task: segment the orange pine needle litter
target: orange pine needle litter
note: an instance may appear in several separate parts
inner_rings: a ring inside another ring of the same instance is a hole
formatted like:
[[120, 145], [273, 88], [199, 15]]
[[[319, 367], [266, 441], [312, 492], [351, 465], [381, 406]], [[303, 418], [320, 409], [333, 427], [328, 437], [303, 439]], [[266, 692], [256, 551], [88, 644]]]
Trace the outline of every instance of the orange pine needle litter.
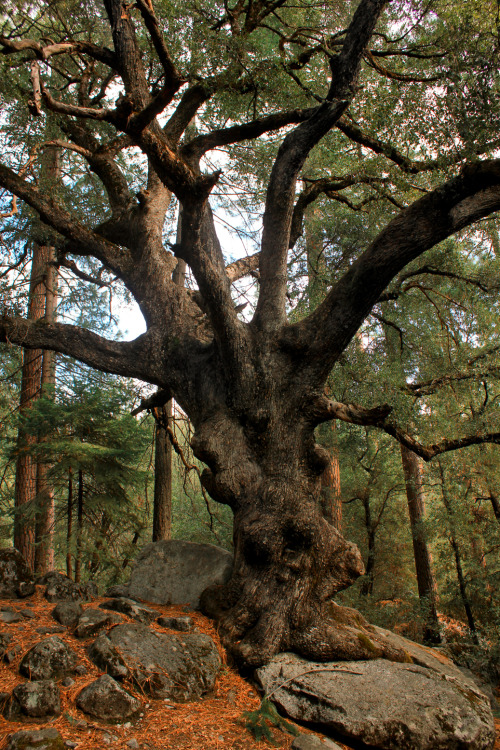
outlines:
[[[128, 683], [125, 688], [137, 697], [142, 704], [143, 718], [129, 724], [117, 725], [100, 722], [84, 714], [75, 707], [75, 699], [79, 692], [103, 673], [87, 658], [86, 649], [96, 636], [79, 640], [67, 631], [56, 634], [79, 654], [79, 663], [83, 663], [88, 671], [84, 676], [72, 675], [75, 684], [67, 688], [59, 684], [61, 693], [62, 715], [53, 720], [39, 723], [34, 721], [12, 722], [0, 717], [0, 750], [6, 750], [8, 734], [27, 729], [57, 728], [63, 738], [77, 743], [78, 750], [101, 750], [105, 747], [129, 750], [125, 743], [132, 738], [136, 739], [141, 749], [156, 750], [252, 750], [263, 750], [270, 747], [269, 742], [256, 742], [242, 722], [242, 711], [258, 709], [260, 697], [256, 690], [241, 677], [236, 670], [228, 666], [226, 656], [213, 623], [198, 612], [189, 612], [197, 630], [212, 637], [222, 658], [222, 667], [213, 693], [200, 701], [182, 704], [150, 698]], [[11, 664], [0, 664], [0, 692], [10, 693], [16, 685], [24, 681], [18, 671], [21, 658], [35, 643], [51, 636], [38, 633], [37, 628], [59, 625], [50, 615], [56, 604], [47, 602], [43, 596], [44, 587], [38, 586], [34, 596], [22, 601], [0, 600], [0, 607], [9, 606], [16, 610], [30, 609], [36, 614], [35, 618], [12, 624], [0, 623], [0, 631], [12, 633], [14, 637], [9, 647], [16, 648], [16, 655]], [[183, 606], [152, 605], [161, 615], [174, 616], [187, 614]], [[292, 736], [272, 729], [277, 746], [288, 750], [293, 740]], [[102, 597], [85, 604], [83, 608], [95, 608], [106, 599]], [[176, 632], [166, 630], [154, 622], [149, 626], [159, 632]], [[300, 727], [301, 733], [310, 731]], [[124, 615], [124, 621], [132, 621]]]

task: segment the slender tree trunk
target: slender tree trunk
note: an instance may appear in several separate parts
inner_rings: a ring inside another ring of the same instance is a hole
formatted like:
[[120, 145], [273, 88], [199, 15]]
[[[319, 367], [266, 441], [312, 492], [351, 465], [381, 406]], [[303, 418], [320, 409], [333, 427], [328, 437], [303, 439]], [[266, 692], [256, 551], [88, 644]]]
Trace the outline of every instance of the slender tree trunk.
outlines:
[[[38, 461], [37, 466], [37, 505], [36, 528], [35, 569], [39, 576], [54, 568], [54, 534], [55, 518], [54, 495], [53, 489], [49, 484], [47, 476], [50, 465], [45, 461]], [[55, 267], [52, 263], [55, 259], [55, 250], [50, 246], [47, 250], [47, 262], [45, 278], [46, 303], [44, 320], [49, 324], [55, 322], [57, 299], [57, 272]], [[54, 351], [44, 350], [42, 359], [41, 388], [44, 397], [53, 398], [55, 385], [56, 371], [56, 357]], [[45, 435], [41, 440], [48, 439]]]
[[[24, 349], [21, 383], [21, 393], [19, 410], [21, 422], [19, 426], [17, 444], [18, 455], [16, 467], [14, 536], [14, 545], [21, 553], [30, 567], [34, 570], [35, 562], [35, 535], [36, 475], [36, 462], [29, 452], [38, 439], [28, 431], [23, 424], [22, 420], [33, 403], [40, 396], [42, 364], [42, 351], [37, 349]], [[46, 249], [34, 243], [31, 271], [28, 312], [28, 319], [39, 320], [45, 315], [45, 290], [44, 277], [47, 258]]]
[[82, 470], [80, 469], [78, 473], [77, 513], [77, 530], [76, 549], [75, 572], [75, 582], [79, 583], [81, 580], [82, 560], [83, 550], [83, 521], [84, 499], [84, 475]]
[[[132, 546], [136, 546], [139, 540], [140, 536], [140, 532], [136, 531], [134, 534], [132, 541]], [[122, 565], [122, 570], [126, 568], [129, 565], [130, 561], [130, 557], [126, 557], [123, 562]]]
[[500, 522], [500, 500], [496, 494], [488, 487], [489, 497], [495, 517], [498, 522]]
[[368, 551], [365, 569], [365, 576], [361, 588], [361, 593], [366, 596], [373, 595], [375, 562], [376, 544], [376, 532], [377, 524], [374, 523], [372, 517], [369, 490], [362, 494], [361, 499], [364, 509]]
[[67, 524], [66, 547], [66, 568], [68, 578], [73, 578], [72, 559], [72, 545], [73, 523], [73, 474], [72, 467], [69, 467], [68, 474], [68, 485], [67, 508]]
[[153, 529], [152, 538], [153, 542], [170, 539], [171, 535], [172, 509], [172, 445], [166, 427], [171, 426], [172, 418], [172, 399], [160, 409], [155, 410], [157, 413], [155, 421], [155, 451], [153, 523]]
[[[172, 445], [165, 426], [172, 427], [173, 403], [170, 399], [155, 416], [155, 449], [154, 488], [153, 520], [152, 537], [153, 542], [170, 539], [172, 528]], [[172, 281], [179, 286], [184, 286], [187, 269], [185, 261], [179, 259], [172, 275]], [[181, 237], [180, 231], [182, 210], [179, 206], [176, 243], [180, 243]]]
[[446, 489], [444, 472], [441, 461], [437, 461], [441, 480], [441, 490], [443, 503], [447, 512], [449, 523], [449, 537], [450, 545], [453, 551], [460, 594], [466, 615], [472, 639], [476, 645], [479, 641], [477, 633], [477, 629], [470, 601], [468, 596], [466, 580], [463, 571], [462, 559], [458, 542], [456, 535], [455, 523], [452, 505]]
[[441, 639], [439, 621], [437, 613], [437, 588], [432, 567], [432, 558], [428, 545], [425, 527], [425, 507], [421, 471], [418, 456], [401, 444], [401, 454], [406, 490], [407, 501], [412, 535], [415, 565], [419, 595], [425, 615], [424, 632], [424, 641], [432, 643], [440, 643]]
[[100, 565], [100, 552], [104, 546], [104, 542], [107, 537], [111, 524], [111, 519], [104, 510], [101, 517], [101, 520], [98, 537], [95, 544], [95, 547], [92, 554], [92, 558], [90, 566], [90, 572], [91, 576], [95, 575], [99, 569]]

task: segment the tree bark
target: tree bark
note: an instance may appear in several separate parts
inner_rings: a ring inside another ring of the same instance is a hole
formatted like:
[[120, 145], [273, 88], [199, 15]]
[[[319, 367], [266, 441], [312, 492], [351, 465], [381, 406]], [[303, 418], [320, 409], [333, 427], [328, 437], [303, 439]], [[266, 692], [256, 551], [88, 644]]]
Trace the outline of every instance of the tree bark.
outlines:
[[[102, 92], [90, 100], [88, 80], [61, 92], [49, 80], [39, 92], [54, 126], [61, 125], [71, 151], [76, 151], [98, 178], [109, 199], [109, 218], [96, 226], [84, 225], [85, 220], [31, 181], [0, 163], [0, 184], [37, 211], [42, 221], [62, 235], [62, 253], [98, 260], [104, 271], [122, 280], [140, 306], [149, 330], [132, 342], [112, 342], [88, 330], [56, 323], [41, 326], [6, 313], [0, 316], [0, 339], [24, 346], [50, 348], [80, 359], [92, 367], [146, 381], [171, 394], [194, 423], [194, 453], [208, 465], [203, 480], [213, 498], [230, 505], [234, 513], [235, 565], [228, 585], [204, 593], [204, 607], [218, 618], [225, 643], [241, 666], [257, 666], [282, 649], [292, 649], [309, 658], [405, 658], [374, 634], [358, 614], [332, 604], [331, 598], [363, 572], [359, 553], [321, 514], [321, 475], [328, 464], [324, 453], [314, 442], [314, 427], [333, 418], [380, 427], [406, 444], [417, 445], [386, 419], [390, 410], [328, 404], [323, 392], [327, 377], [386, 287], [408, 263], [445, 239], [500, 208], [500, 160], [483, 159], [467, 164], [456, 177], [433, 187], [397, 214], [336, 280], [311, 315], [291, 324], [287, 322], [287, 267], [298, 178], [311, 150], [337, 125], [360, 87], [357, 79], [373, 33], [387, 0], [360, 0], [352, 18], [335, 36], [336, 54], [325, 48], [324, 66], [331, 74], [317, 108], [282, 114], [281, 125], [292, 125], [277, 150], [266, 192], [259, 269], [260, 293], [252, 322], [239, 320], [208, 200], [221, 174], [207, 172], [199, 157], [218, 145], [234, 144], [274, 129], [272, 115], [219, 128], [180, 145], [179, 140], [197, 111], [214, 94], [247, 93], [252, 74], [237, 53], [226, 69], [188, 86], [174, 105], [172, 98], [182, 84], [154, 18], [153, 9], [140, 2], [156, 59], [147, 59], [134, 31], [134, 19], [119, 0], [105, 0], [113, 48], [73, 41], [70, 48], [83, 56], [89, 70], [95, 59], [109, 68]], [[181, 241], [167, 251], [162, 236], [169, 189], [184, 203]], [[130, 146], [139, 147], [148, 163], [147, 181], [140, 190], [119, 163], [118, 153]], [[204, 308], [171, 278], [177, 257], [188, 261]], [[29, 48], [40, 59], [65, 50], [14, 38], [0, 41], [10, 55]], [[449, 441], [421, 451], [425, 458], [478, 441], [477, 435]], [[417, 162], [363, 142], [411, 174]], [[123, 91], [115, 106], [103, 106], [107, 84], [117, 76]], [[159, 94], [151, 89], [147, 68], [162, 65], [166, 78]], [[79, 475], [78, 578], [82, 552], [83, 474]], [[254, 30], [250, 3], [234, 13], [246, 15], [246, 34]], [[155, 118], [169, 103], [174, 110], [163, 128]], [[96, 122], [116, 131], [107, 141]], [[482, 441], [499, 442], [498, 432], [481, 436]]]
[[500, 522], [500, 501], [497, 495], [493, 492], [491, 488], [488, 487], [489, 497], [496, 520]]
[[[19, 411], [21, 423], [18, 430], [15, 495], [14, 545], [21, 553], [33, 571], [35, 567], [35, 518], [37, 487], [37, 472], [36, 463], [29, 451], [36, 444], [37, 439], [23, 424], [23, 418], [35, 400], [39, 398], [41, 390], [42, 354], [41, 349], [23, 349], [23, 363], [21, 381], [21, 391]], [[47, 248], [34, 243], [33, 248], [28, 309], [28, 320], [35, 321], [42, 319], [45, 313], [45, 290], [44, 277], [47, 260]]]
[[74, 579], [77, 584], [81, 582], [82, 561], [83, 553], [83, 524], [84, 502], [84, 476], [83, 471], [79, 468], [78, 475], [77, 506], [77, 525], [76, 546], [75, 575]]
[[[282, 404], [259, 398], [260, 389], [256, 389], [243, 421], [221, 413], [197, 426], [192, 444], [195, 454], [211, 468], [202, 475], [203, 483], [215, 499], [230, 505], [234, 513], [234, 568], [232, 578], [225, 586], [208, 588], [203, 594], [201, 604], [205, 612], [217, 619], [224, 643], [241, 667], [254, 667], [264, 663], [278, 651], [291, 650], [313, 660], [372, 658], [379, 655], [404, 661], [404, 655], [379, 638], [359, 613], [332, 603], [333, 595], [351, 584], [364, 570], [359, 550], [345, 539], [323, 516], [320, 503], [321, 477], [329, 457], [326, 451], [313, 442], [313, 426], [297, 411], [281, 410]], [[267, 380], [268, 368], [262, 377]]]
[[342, 518], [343, 520], [340, 481], [340, 466], [337, 454], [335, 448], [331, 448], [330, 460], [321, 477], [321, 501], [323, 514], [327, 521], [341, 533], [342, 531]]
[[425, 506], [421, 470], [418, 457], [411, 451], [402, 445], [400, 447], [412, 537], [418, 589], [420, 599], [425, 619], [424, 626], [424, 641], [431, 643], [441, 643], [440, 627], [437, 612], [437, 587], [432, 568], [432, 559], [428, 545], [425, 527]]
[[162, 407], [155, 410], [155, 447], [153, 519], [152, 542], [171, 539], [172, 509], [172, 445], [166, 427], [171, 426], [172, 418], [172, 400], [170, 400]]
[[449, 542], [454, 554], [455, 565], [461, 600], [465, 611], [472, 639], [475, 644], [479, 643], [476, 624], [467, 590], [467, 586], [463, 570], [462, 559], [460, 548], [456, 535], [455, 523], [452, 505], [451, 501], [446, 489], [445, 476], [442, 464], [438, 460], [438, 466], [441, 482], [441, 491], [443, 502], [448, 516], [449, 526]]
[[[172, 523], [172, 444], [166, 427], [172, 427], [173, 407], [173, 402], [171, 398], [155, 415], [155, 456], [154, 479], [154, 496], [152, 542], [171, 539]], [[179, 259], [173, 272], [172, 277], [173, 283], [184, 288], [187, 270], [187, 265], [185, 261]], [[177, 233], [176, 242], [180, 244], [181, 238], [182, 208], [179, 203], [179, 211], [177, 223]]]
[[[35, 534], [36, 543], [35, 550], [35, 570], [38, 575], [43, 575], [48, 571], [54, 569], [54, 537], [55, 515], [54, 492], [48, 481], [49, 462], [40, 459], [37, 464], [37, 508]], [[47, 247], [47, 262], [45, 276], [45, 312], [44, 319], [47, 324], [51, 324], [55, 321], [57, 301], [57, 270], [53, 264], [55, 260], [55, 251], [53, 247]], [[41, 392], [44, 397], [53, 399], [56, 376], [56, 357], [55, 352], [43, 349], [41, 379]], [[40, 440], [46, 440], [48, 436], [44, 435]]]
[[73, 471], [70, 465], [68, 472], [68, 484], [67, 507], [67, 522], [66, 545], [66, 570], [68, 578], [73, 578], [72, 553], [73, 520]]
[[367, 543], [368, 551], [365, 569], [365, 578], [362, 584], [361, 593], [365, 596], [373, 595], [376, 551], [376, 534], [378, 523], [373, 521], [370, 502], [370, 494], [368, 489], [362, 493], [360, 498], [363, 505], [365, 518], [365, 525], [367, 536]]
[[92, 555], [90, 566], [90, 573], [92, 577], [98, 572], [101, 563], [100, 558], [100, 552], [103, 548], [111, 525], [111, 519], [105, 511], [102, 511], [101, 520], [98, 535]]

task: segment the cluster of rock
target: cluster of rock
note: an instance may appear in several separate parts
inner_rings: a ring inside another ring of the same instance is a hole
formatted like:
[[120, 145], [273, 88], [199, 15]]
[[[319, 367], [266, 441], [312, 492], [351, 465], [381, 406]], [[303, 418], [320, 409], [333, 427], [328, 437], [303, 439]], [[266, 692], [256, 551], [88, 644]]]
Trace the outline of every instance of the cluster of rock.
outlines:
[[[231, 556], [223, 550], [184, 542], [161, 542], [147, 546], [141, 554], [128, 584], [108, 590], [108, 599], [96, 607], [81, 604], [97, 594], [94, 584], [77, 585], [61, 574], [52, 573], [43, 579], [46, 599], [55, 602], [53, 627], [36, 628], [45, 637], [23, 654], [18, 671], [28, 680], [7, 694], [0, 694], [0, 712], [8, 719], [18, 721], [47, 721], [61, 713], [60, 685], [72, 686], [74, 674], [85, 674], [86, 669], [71, 646], [71, 640], [58, 635], [70, 633], [76, 639], [94, 639], [87, 646], [88, 657], [105, 674], [84, 687], [76, 697], [76, 706], [90, 717], [107, 722], [134, 721], [144, 707], [133, 691], [152, 698], [176, 702], [198, 700], [212, 690], [221, 663], [213, 639], [195, 631], [190, 617], [161, 617], [157, 610], [138, 601], [139, 597], [160, 604], [188, 603], [196, 608], [202, 590], [211, 583], [223, 583], [231, 573]], [[278, 654], [254, 676], [264, 692], [282, 712], [297, 721], [311, 723], [325, 733], [359, 746], [395, 750], [492, 750], [495, 741], [494, 723], [489, 701], [472, 680], [435, 649], [428, 649], [384, 630], [379, 633], [409, 655], [406, 663], [394, 663], [381, 658], [352, 662], [310, 663], [293, 654]], [[0, 598], [27, 598], [35, 589], [21, 557], [13, 550], [0, 551]], [[54, 729], [13, 733], [6, 750], [38, 749], [57, 750], [75, 745], [62, 739]], [[330, 740], [303, 735], [294, 740], [293, 750], [334, 750], [339, 747]], [[0, 632], [0, 657], [10, 663], [20, 654], [10, 633]], [[5, 607], [0, 613], [0, 622], [9, 623], [36, 616], [28, 607], [21, 610]], [[154, 620], [160, 627], [178, 632], [160, 632], [151, 627]]]
[[[194, 631], [192, 618], [186, 617], [162, 617], [158, 611], [127, 597], [110, 598], [95, 608], [81, 603], [98, 594], [94, 584], [78, 585], [60, 573], [50, 573], [38, 582], [46, 586], [44, 593], [46, 600], [56, 603], [52, 613], [54, 628], [37, 628], [42, 635], [50, 635], [32, 646], [22, 657], [18, 672], [28, 680], [18, 685], [9, 693], [0, 693], [0, 712], [9, 721], [47, 721], [61, 714], [60, 684], [66, 687], [74, 684], [73, 676], [87, 672], [73, 647], [55, 633], [71, 633], [75, 639], [95, 638], [87, 648], [88, 656], [105, 674], [84, 687], [76, 697], [76, 706], [90, 717], [109, 723], [135, 720], [143, 704], [129, 689], [138, 688], [143, 695], [179, 702], [198, 700], [213, 689], [221, 662], [215, 643], [209, 636]], [[29, 573], [20, 555], [14, 550], [5, 550], [0, 553], [0, 569], [3, 561], [6, 574], [2, 579], [0, 574], [2, 597], [12, 599], [25, 598], [35, 592], [35, 586], [30, 585]], [[68, 747], [55, 730], [16, 732], [9, 737], [9, 750], [40, 747], [49, 750]], [[11, 632], [0, 632], [0, 657], [10, 664], [18, 654]], [[29, 608], [18, 610], [6, 606], [0, 613], [0, 623], [12, 623], [35, 615]], [[160, 626], [179, 633], [164, 633], [153, 630], [150, 625], [156, 620]], [[136, 622], [125, 622], [123, 615]]]

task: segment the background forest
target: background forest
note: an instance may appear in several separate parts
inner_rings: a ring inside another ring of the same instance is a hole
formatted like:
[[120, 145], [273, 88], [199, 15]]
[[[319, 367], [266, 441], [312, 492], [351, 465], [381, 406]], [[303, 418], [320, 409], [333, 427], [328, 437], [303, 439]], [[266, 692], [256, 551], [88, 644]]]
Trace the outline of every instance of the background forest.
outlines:
[[[199, 483], [200, 467], [189, 448], [190, 424], [175, 404], [156, 416], [137, 409], [151, 390], [138, 382], [99, 373], [59, 354], [44, 363], [45, 353], [33, 350], [30, 373], [23, 372], [23, 350], [2, 343], [0, 366], [0, 545], [12, 544], [22, 464], [30, 476], [32, 500], [23, 504], [23, 525], [33, 529], [33, 550], [49, 548], [39, 572], [49, 565], [79, 580], [96, 579], [101, 589], [127, 578], [129, 566], [139, 548], [153, 539], [173, 537], [231, 547], [231, 512], [210, 499]], [[331, 463], [323, 478], [324, 512], [362, 551], [366, 572], [339, 600], [360, 609], [372, 622], [400, 629], [411, 638], [439, 642], [441, 632], [463, 660], [481, 661], [491, 677], [500, 676], [500, 446], [484, 442], [423, 460], [381, 430], [337, 421], [317, 429], [318, 441], [331, 453]], [[458, 434], [497, 433], [500, 395], [500, 240], [497, 221], [488, 218], [442, 243], [405, 268], [380, 299], [342, 357], [327, 387], [332, 400], [354, 404], [391, 404], [396, 423], [408, 427], [425, 446]], [[377, 105], [371, 112], [373, 127], [383, 124], [423, 159], [451, 152], [459, 137], [464, 149], [492, 151], [487, 145], [498, 130], [499, 115], [491, 77], [493, 5], [473, 2], [442, 6], [441, 14], [422, 31], [439, 81], [438, 47], [447, 51], [447, 74], [435, 90], [434, 119], [426, 122], [424, 140], [420, 120], [430, 63], [419, 57], [422, 80], [405, 70], [413, 56], [400, 60], [400, 73], [378, 79], [385, 62], [372, 58], [372, 86], [377, 79]], [[302, 233], [289, 257], [289, 313], [296, 321], [314, 309], [330, 287], [391, 215], [432, 184], [430, 175], [382, 163], [383, 148], [360, 142], [344, 150], [334, 166], [339, 177], [322, 190], [320, 184], [342, 132], [336, 129], [308, 158]], [[55, 236], [27, 206], [2, 193], [1, 288], [10, 309], [38, 320], [70, 322], [110, 336], [117, 336], [121, 312], [129, 301], [125, 290], [90, 258], [57, 257]], [[65, 150], [50, 129], [50, 121], [33, 118], [18, 93], [30, 91], [28, 68], [20, 65], [14, 90], [3, 79], [1, 137], [19, 155], [39, 185], [56, 193], [77, 216], [99, 218], [104, 211], [98, 180], [76, 151]], [[260, 228], [252, 221], [263, 205], [263, 176], [268, 172], [276, 148], [273, 134], [254, 144], [233, 144], [213, 159], [233, 159], [212, 199], [217, 220], [230, 239], [234, 259], [253, 252]], [[253, 309], [255, 277], [238, 282], [233, 298], [245, 317]], [[221, 119], [209, 103], [190, 126], [193, 135]], [[268, 99], [285, 104], [290, 90], [278, 74], [269, 82]], [[141, 157], [136, 153], [122, 166], [131, 184], [140, 189]], [[174, 242], [178, 208], [175, 198], [168, 211], [164, 242]], [[176, 40], [190, 49], [195, 64], [197, 39], [209, 17], [191, 29], [191, 38]], [[362, 105], [369, 112], [370, 84], [353, 107], [353, 123]], [[39, 25], [65, 25], [62, 14], [36, 18]], [[305, 102], [309, 102], [313, 82], [301, 79]], [[166, 12], [182, 21], [182, 10], [164, 2]], [[52, 143], [36, 161], [36, 146], [42, 139]], [[160, 528], [154, 529], [154, 513], [166, 508]], [[226, 111], [241, 106], [227, 94]], [[17, 23], [27, 25], [28, 14], [20, 10]], [[269, 40], [263, 32], [257, 44], [264, 49]], [[16, 58], [4, 58], [4, 66], [17, 66]], [[158, 452], [165, 452], [163, 469], [158, 466]], [[471, 95], [469, 73], [478, 84]], [[182, 281], [196, 289], [191, 276]]]

